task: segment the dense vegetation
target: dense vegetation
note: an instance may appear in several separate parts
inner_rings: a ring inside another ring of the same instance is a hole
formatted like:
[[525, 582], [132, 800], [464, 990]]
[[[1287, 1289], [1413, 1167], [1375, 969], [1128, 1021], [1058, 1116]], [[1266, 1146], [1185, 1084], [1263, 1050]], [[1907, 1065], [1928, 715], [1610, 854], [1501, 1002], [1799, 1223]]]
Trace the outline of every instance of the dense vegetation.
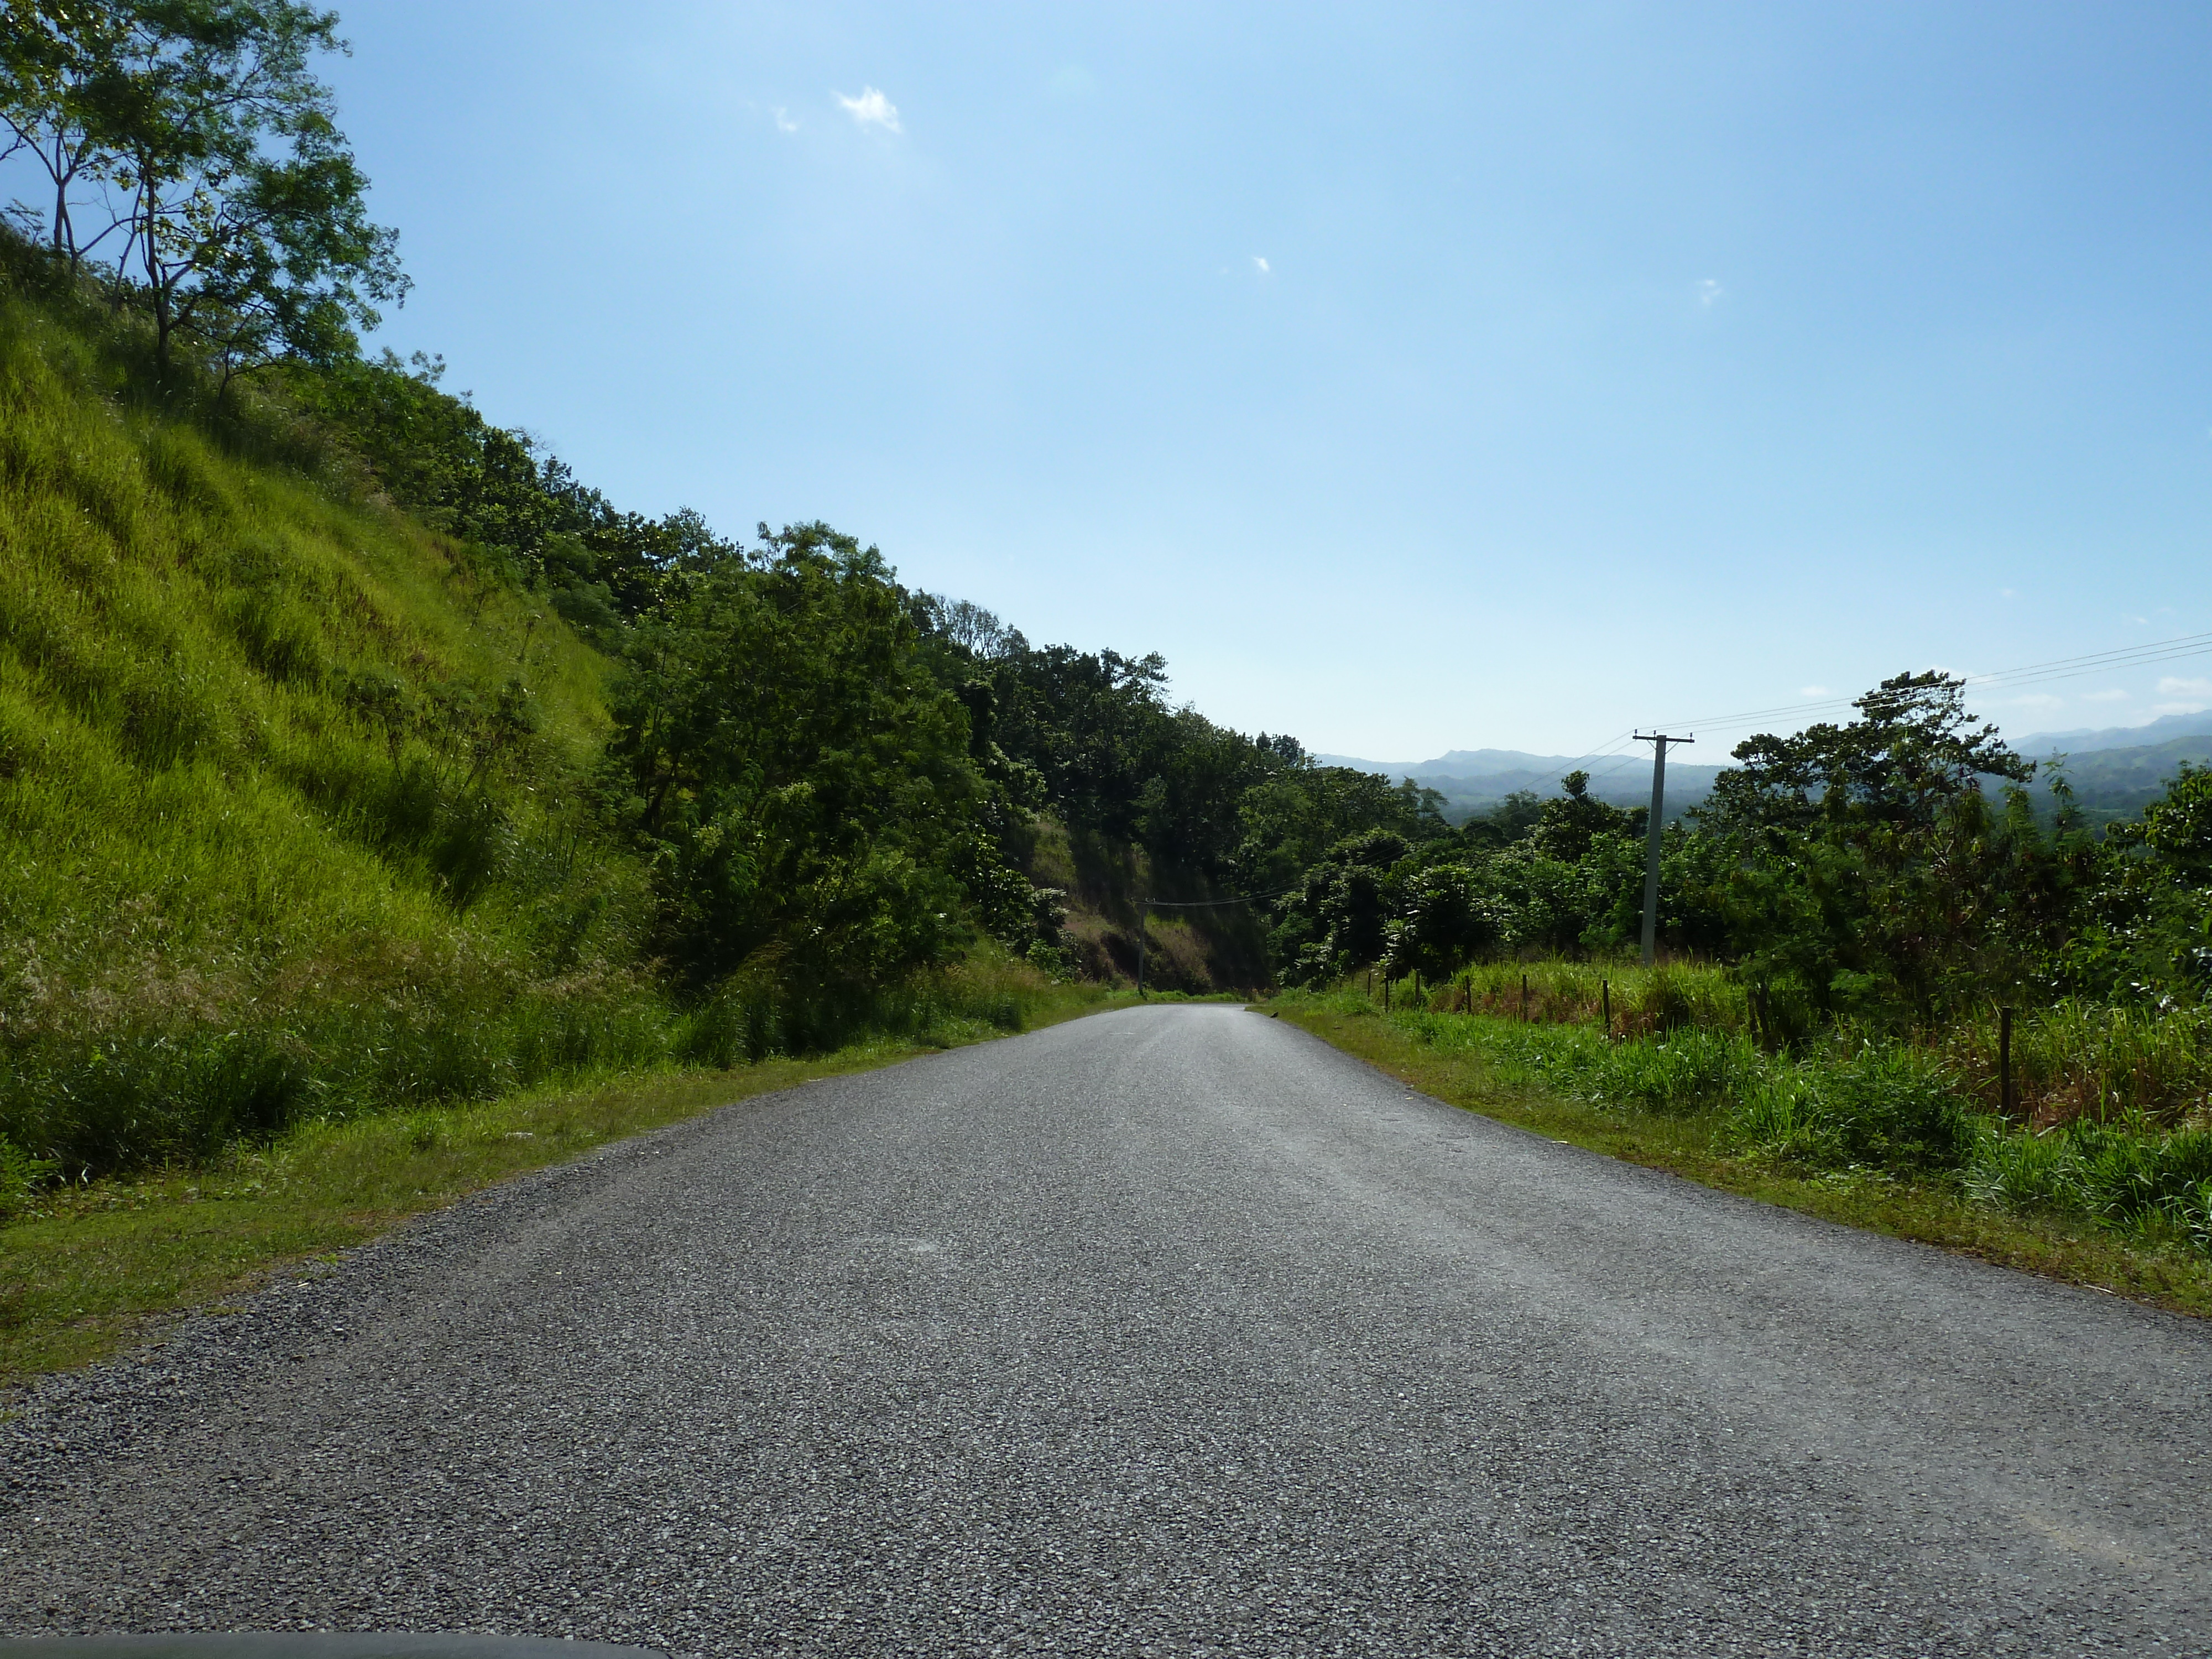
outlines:
[[[1938, 1028], [2000, 1003], [2027, 1006], [2078, 998], [2154, 1009], [2197, 1004], [2212, 986], [2212, 775], [2187, 767], [2141, 817], [2092, 835], [2069, 809], [2063, 773], [2049, 781], [2060, 805], [2053, 823], [2041, 822], [2024, 787], [2033, 770], [1966, 710], [1962, 684], [1938, 673], [1893, 678], [1857, 702], [1858, 720], [1743, 742], [1703, 805], [1663, 831], [1660, 940], [1672, 953], [1724, 963], [1753, 997], [1765, 1030], [1788, 1042], [1838, 1025], [1891, 1034]], [[1457, 830], [1351, 838], [1313, 866], [1277, 925], [1286, 975], [1317, 984], [1369, 964], [1438, 981], [1469, 963], [1521, 956], [1601, 957], [1632, 942], [1641, 922], [1646, 813], [1590, 799], [1577, 773], [1552, 799], [1525, 799]]]
[[[1134, 961], [1133, 899], [1287, 881], [1315, 852], [1355, 831], [1419, 816], [1407, 792], [1313, 766], [1293, 741], [1230, 732], [1170, 702], [1158, 658], [1035, 646], [975, 605], [907, 590], [877, 550], [817, 523], [731, 540], [691, 514], [622, 512], [551, 456], [440, 388], [438, 363], [362, 357], [353, 331], [404, 291], [393, 238], [363, 216], [363, 185], [311, 68], [336, 19], [285, 0], [72, 3], [10, 7], [0, 20], [0, 113], [50, 189], [0, 253], [0, 1200], [45, 1168], [85, 1173], [208, 1152], [301, 1121], [501, 1091], [591, 1069], [729, 1060], [969, 1020], [1009, 1024], [1047, 975], [1124, 973]], [[1264, 944], [1247, 921], [1161, 938], [1152, 977], [1173, 985], [1265, 980]]]
[[1378, 975], [1380, 1006], [1421, 1045], [1479, 1054], [1510, 1076], [1620, 1111], [1708, 1117], [1723, 1147], [1820, 1176], [1929, 1183], [1989, 1209], [2073, 1218], [2143, 1243], [2212, 1255], [2212, 1080], [2206, 998], [2212, 987], [2212, 772], [2186, 767], [2140, 817], [2092, 833], [2073, 810], [2063, 771], [2045, 782], [2057, 811], [2039, 815], [2027, 787], [2034, 769], [1967, 712], [1959, 681], [1929, 672], [1893, 678], [1857, 701], [1857, 720], [1743, 742], [1702, 806], [1663, 830], [1660, 940], [1678, 965], [1649, 975], [1624, 965], [1641, 921], [1647, 815], [1591, 799], [1577, 773], [1553, 799], [1521, 799], [1456, 830], [1366, 833], [1337, 844], [1281, 908], [1274, 931], [1285, 978], [1323, 992], [1361, 968]]
[[1795, 1042], [1774, 1039], [1753, 985], [1724, 968], [1677, 963], [1647, 970], [1620, 963], [1551, 962], [1477, 965], [1445, 986], [1421, 987], [1413, 979], [1285, 997], [1284, 1012], [1376, 1017], [1448, 1066], [1470, 1063], [1482, 1078], [1585, 1107], [1626, 1123], [1660, 1121], [1677, 1144], [1863, 1199], [1917, 1192], [1962, 1208], [2103, 1232], [2136, 1249], [2212, 1259], [2212, 1131], [2203, 1109], [2212, 1079], [2212, 1019], [2202, 1007], [2152, 1008], [2069, 1000], [2021, 1013], [2009, 1048], [2012, 1104], [2006, 1108], [2000, 1019], [1987, 1007], [1944, 1026], [1885, 1038], [1844, 1023]]
[[[1153, 921], [1145, 935], [1156, 983], [1328, 986], [1371, 969], [1420, 1016], [1497, 1010], [1503, 963], [1606, 964], [1637, 934], [1642, 899], [1644, 815], [1593, 799], [1580, 773], [1454, 829], [1431, 792], [1314, 762], [1289, 736], [1233, 732], [1174, 702], [1158, 657], [1036, 644], [976, 605], [906, 587], [878, 550], [819, 523], [727, 538], [695, 514], [625, 512], [528, 439], [441, 389], [436, 361], [363, 357], [356, 336], [406, 283], [312, 67], [336, 19], [285, 0], [53, 0], [0, 17], [0, 115], [49, 188], [0, 250], [0, 1198], [59, 1164], [78, 1173], [202, 1155], [300, 1121], [501, 1092], [550, 1076], [820, 1048], [860, 1032], [1019, 1022], [1022, 998], [1049, 977], [1127, 975], [1146, 900], [1259, 899]], [[1695, 1065], [1680, 1032], [1705, 1031], [1742, 1111], [1799, 1125], [1758, 1143], [1805, 1160], [1899, 1159], [1994, 1190], [1989, 1036], [1998, 1006], [2022, 1011], [2014, 1125], [2167, 1149], [2183, 1181], [2205, 1106], [2195, 1024], [2212, 980], [2212, 774], [2188, 770], [2136, 818], [2091, 833], [2054, 779], [2038, 812], [2027, 764], [1967, 712], [1959, 682], [1924, 673], [1885, 681], [1848, 723], [1747, 741], [1698, 811], [1663, 831], [1662, 945], [1711, 967], [1688, 1002], [1624, 1003], [1658, 1077]], [[1937, 1126], [1856, 1138], [1822, 1102], [1860, 1097], [1803, 1067], [1911, 1081]], [[1637, 1060], [1601, 1038], [1542, 1062], [1563, 1085], [1620, 1091]], [[2187, 1234], [2187, 1199], [2159, 1174], [2160, 1213]]]

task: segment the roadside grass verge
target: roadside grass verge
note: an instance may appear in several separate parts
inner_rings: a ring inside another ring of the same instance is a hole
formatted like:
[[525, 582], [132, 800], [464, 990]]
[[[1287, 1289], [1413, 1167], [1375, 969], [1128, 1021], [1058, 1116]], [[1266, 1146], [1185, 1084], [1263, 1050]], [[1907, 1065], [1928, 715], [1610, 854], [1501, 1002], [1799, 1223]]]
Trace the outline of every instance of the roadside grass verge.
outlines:
[[473, 1102], [301, 1123], [261, 1146], [241, 1142], [203, 1160], [31, 1192], [0, 1232], [0, 1386], [100, 1360], [155, 1334], [168, 1316], [252, 1290], [283, 1266], [338, 1252], [511, 1176], [564, 1162], [596, 1147], [811, 1079], [859, 1072], [1134, 1002], [1132, 994], [1065, 983], [1024, 996], [1016, 1021], [947, 1018], [917, 1036], [861, 1041], [812, 1058], [768, 1058], [730, 1066], [611, 1074]]
[[1735, 1033], [1691, 1030], [1673, 1043], [1639, 1039], [1608, 1046], [1596, 1030], [1413, 1009], [1386, 1013], [1358, 991], [1284, 994], [1261, 1006], [1394, 1077], [1449, 1103], [1568, 1143], [1745, 1196], [2202, 1316], [2212, 1316], [2212, 1256], [2201, 1237], [2203, 1187], [2197, 1170], [2199, 1130], [2087, 1123], [2039, 1135], [1972, 1114], [1972, 1101], [1935, 1091], [1921, 1056], [1872, 1054], [1785, 1071]]

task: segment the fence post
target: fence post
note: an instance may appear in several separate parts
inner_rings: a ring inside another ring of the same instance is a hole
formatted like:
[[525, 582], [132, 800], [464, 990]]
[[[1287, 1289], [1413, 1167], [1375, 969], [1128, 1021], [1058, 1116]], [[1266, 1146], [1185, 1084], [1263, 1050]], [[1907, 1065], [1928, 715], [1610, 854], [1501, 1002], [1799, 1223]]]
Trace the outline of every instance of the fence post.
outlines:
[[1521, 1023], [1527, 1024], [1528, 1019], [1528, 1009], [1529, 992], [1528, 974], [1524, 972], [1521, 977]]
[[1602, 1018], [1607, 1042], [1613, 1042], [1613, 1029], [1610, 1014], [1609, 981], [1601, 979], [1601, 989]]
[[2000, 1008], [2000, 1071], [2001, 1114], [2008, 1121], [2014, 1116], [2015, 1103], [2010, 1053], [2014, 1014], [2012, 1007], [2005, 1006]]

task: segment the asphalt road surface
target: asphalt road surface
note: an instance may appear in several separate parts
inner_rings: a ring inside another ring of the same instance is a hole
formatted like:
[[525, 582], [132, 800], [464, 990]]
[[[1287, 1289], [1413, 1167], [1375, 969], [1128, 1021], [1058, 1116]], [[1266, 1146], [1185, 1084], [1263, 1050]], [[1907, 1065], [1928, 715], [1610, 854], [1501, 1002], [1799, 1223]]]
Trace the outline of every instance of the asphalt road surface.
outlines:
[[2212, 1334], [2199, 1323], [1708, 1192], [1447, 1109], [1261, 1014], [1188, 1005], [1127, 1011], [750, 1102], [471, 1200], [116, 1366], [43, 1385], [0, 1430], [0, 1632], [289, 1626], [567, 1635], [701, 1654], [1942, 1654], [2212, 1653]]

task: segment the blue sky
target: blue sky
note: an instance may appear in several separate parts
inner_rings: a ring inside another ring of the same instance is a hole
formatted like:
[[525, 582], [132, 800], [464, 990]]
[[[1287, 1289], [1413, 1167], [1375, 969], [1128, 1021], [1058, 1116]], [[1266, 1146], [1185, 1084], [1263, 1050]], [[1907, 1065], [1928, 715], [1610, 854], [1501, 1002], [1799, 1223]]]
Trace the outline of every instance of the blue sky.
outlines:
[[[1905, 666], [1986, 672], [2212, 629], [2206, 555], [2212, 520], [2212, 9], [2128, 5], [910, 6], [359, 0], [344, 15], [355, 56], [333, 68], [347, 126], [418, 286], [387, 340], [440, 353], [490, 417], [529, 428], [626, 507], [697, 507], [727, 532], [817, 516], [879, 544], [908, 582], [983, 603], [1037, 640], [1166, 654], [1177, 695], [1240, 729], [1290, 730], [1319, 750], [1409, 758], [1482, 744], [1578, 752], [1625, 728], [1855, 692]], [[2127, 723], [2212, 702], [2209, 657], [1990, 691], [1982, 702], [2010, 732]]]

